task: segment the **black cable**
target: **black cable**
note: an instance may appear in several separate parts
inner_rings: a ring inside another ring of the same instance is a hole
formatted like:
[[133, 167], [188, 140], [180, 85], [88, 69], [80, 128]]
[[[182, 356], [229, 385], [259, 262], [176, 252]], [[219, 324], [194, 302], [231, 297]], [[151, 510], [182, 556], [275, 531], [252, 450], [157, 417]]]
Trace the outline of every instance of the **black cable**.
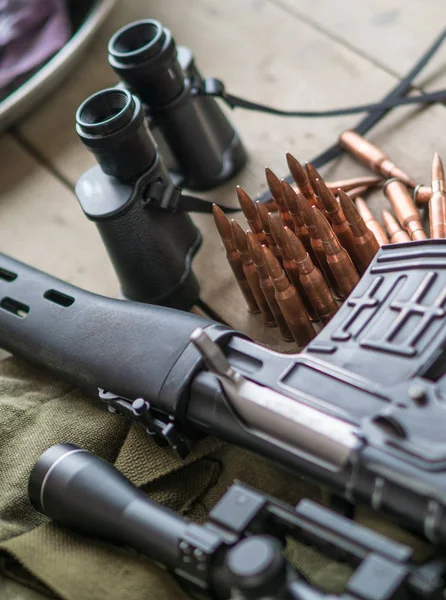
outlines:
[[206, 95], [217, 97], [225, 101], [231, 109], [238, 108], [270, 114], [278, 116], [308, 118], [327, 118], [351, 115], [365, 112], [369, 113], [376, 112], [405, 105], [414, 104], [431, 104], [437, 102], [446, 101], [446, 89], [440, 90], [419, 96], [403, 97], [393, 97], [378, 103], [335, 109], [312, 111], [294, 111], [284, 110], [253, 102], [228, 93], [224, 91], [220, 92], [215, 91], [210, 93], [206, 92]]
[[[446, 27], [433, 43], [409, 72], [385, 97], [383, 101], [393, 98], [403, 96], [408, 93], [412, 85], [413, 80], [423, 69], [442, 44], [446, 38]], [[386, 108], [372, 113], [366, 116], [353, 128], [358, 134], [363, 135], [368, 131], [386, 115], [391, 109]], [[337, 142], [310, 161], [315, 168], [319, 168], [341, 155], [344, 151]], [[268, 190], [257, 199], [264, 204], [269, 201], [271, 196]], [[284, 179], [290, 183], [294, 182], [292, 178], [289, 174]]]

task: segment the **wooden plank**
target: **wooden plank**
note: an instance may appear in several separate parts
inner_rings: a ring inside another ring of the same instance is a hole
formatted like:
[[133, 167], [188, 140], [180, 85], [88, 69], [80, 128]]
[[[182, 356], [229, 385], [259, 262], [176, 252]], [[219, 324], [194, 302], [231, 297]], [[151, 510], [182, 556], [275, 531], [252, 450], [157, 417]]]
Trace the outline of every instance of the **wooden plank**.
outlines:
[[[315, 25], [316, 27], [329, 33], [337, 40], [360, 52], [399, 77], [403, 77], [437, 36], [446, 23], [446, 2], [435, 0], [373, 0], [373, 2], [360, 2], [353, 0], [339, 0], [335, 3], [324, 0], [301, 0], [297, 3], [293, 0], [271, 0], [275, 5], [285, 7], [288, 13]], [[432, 90], [446, 87], [446, 70], [445, 66], [446, 46], [445, 44], [416, 80], [417, 84]], [[366, 87], [363, 91], [365, 101], [369, 101], [376, 93], [372, 85], [369, 94]], [[329, 66], [318, 63], [317, 68], [325, 71]]]
[[0, 173], [1, 221], [0, 252], [4, 253], [74, 284], [105, 295], [115, 295], [119, 292], [117, 282], [105, 250], [94, 225], [86, 220], [72, 192], [27, 154], [10, 135], [4, 135], [0, 141], [1, 168]]

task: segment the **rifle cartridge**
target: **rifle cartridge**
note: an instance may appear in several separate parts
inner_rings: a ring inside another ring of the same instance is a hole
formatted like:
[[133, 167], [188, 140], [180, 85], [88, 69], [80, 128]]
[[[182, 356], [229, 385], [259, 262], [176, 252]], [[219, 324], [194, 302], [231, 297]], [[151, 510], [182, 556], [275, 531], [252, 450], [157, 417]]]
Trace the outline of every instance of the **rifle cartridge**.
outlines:
[[379, 245], [380, 246], [388, 244], [389, 242], [387, 235], [382, 226], [375, 217], [370, 209], [365, 202], [361, 197], [356, 197], [356, 206], [359, 213], [367, 226], [373, 233]]
[[344, 297], [347, 297], [355, 287], [359, 280], [358, 274], [347, 251], [342, 247], [324, 215], [317, 208], [313, 208], [314, 223], [324, 247], [327, 257], [327, 262], [335, 277], [339, 288]]
[[402, 227], [407, 230], [411, 239], [416, 240], [426, 239], [427, 237], [424, 231], [418, 211], [413, 201], [405, 184], [398, 179], [390, 179], [384, 184], [383, 191], [389, 200], [396, 215]]
[[248, 245], [253, 261], [258, 273], [260, 285], [276, 322], [279, 328], [281, 336], [285, 341], [291, 341], [294, 339], [289, 328], [276, 299], [274, 285], [270, 279], [268, 271], [266, 267], [262, 246], [252, 232], [248, 232], [247, 236], [248, 240]]
[[260, 221], [267, 240], [267, 245], [271, 250], [273, 254], [276, 258], [282, 265], [282, 257], [280, 252], [277, 246], [270, 230], [269, 219], [269, 211], [266, 205], [262, 204], [258, 201], [256, 201], [256, 206]]
[[429, 201], [432, 195], [432, 190], [431, 186], [419, 184], [415, 188], [413, 192], [413, 198], [416, 204], [421, 206], [425, 206]]
[[316, 179], [315, 183], [318, 195], [323, 206], [322, 214], [327, 216], [333, 230], [340, 243], [349, 254], [356, 268], [361, 268], [362, 262], [358, 252], [350, 226], [343, 212], [339, 203], [332, 192], [327, 188], [323, 181]]
[[438, 153], [435, 153], [432, 165], [432, 195], [428, 204], [429, 210], [430, 234], [430, 238], [444, 238], [446, 235], [445, 224], [446, 226], [445, 218], [446, 219], [445, 211], [446, 207], [446, 185], [443, 164]]
[[310, 235], [299, 213], [297, 202], [297, 195], [295, 191], [287, 181], [282, 180], [282, 185], [284, 197], [288, 207], [289, 211], [294, 222], [294, 232], [299, 238], [303, 244], [307, 252], [315, 259], [311, 246], [311, 242]]
[[261, 287], [256, 267], [254, 265], [253, 259], [249, 251], [247, 237], [246, 233], [240, 225], [234, 220], [232, 220], [231, 224], [236, 245], [240, 253], [243, 264], [243, 270], [250, 286], [263, 317], [265, 321], [265, 325], [269, 327], [274, 327], [277, 325]]
[[403, 243], [410, 242], [411, 240], [410, 236], [401, 228], [395, 218], [386, 210], [382, 210], [382, 219], [390, 238], [390, 243]]
[[295, 341], [299, 348], [305, 347], [315, 336], [315, 331], [308, 318], [307, 313], [301, 299], [294, 288], [289, 281], [285, 273], [277, 260], [268, 248], [264, 247], [263, 250], [266, 264], [270, 278], [274, 286], [277, 301], [279, 305]]
[[278, 177], [274, 174], [272, 170], [265, 166], [265, 173], [268, 186], [274, 200], [278, 208], [280, 218], [285, 225], [294, 230], [294, 222], [290, 214], [286, 203], [284, 198], [283, 193], [281, 182]]
[[329, 288], [327, 283], [319, 269], [315, 266], [310, 256], [297, 236], [289, 229], [285, 228], [289, 250], [298, 269], [301, 283], [317, 314], [321, 322], [325, 325], [338, 310], [337, 304]]
[[236, 246], [232, 231], [231, 224], [221, 209], [214, 203], [213, 206], [213, 215], [217, 230], [220, 236], [226, 251], [226, 256], [229, 264], [232, 270], [239, 287], [247, 304], [249, 312], [255, 314], [260, 312], [260, 310], [244, 272], [241, 256]]
[[318, 320], [318, 317], [314, 309], [312, 304], [307, 296], [300, 280], [298, 268], [294, 261], [287, 243], [287, 237], [285, 231], [285, 227], [279, 219], [270, 213], [269, 214], [269, 220], [271, 232], [282, 256], [282, 265], [290, 281], [300, 296], [304, 304], [308, 314], [311, 320]]
[[387, 178], [397, 178], [404, 182], [409, 186], [413, 188], [417, 185], [407, 174], [398, 167], [376, 146], [352, 130], [346, 130], [339, 136], [339, 143], [342, 148], [346, 150], [360, 162], [368, 166], [373, 171], [382, 175]]
[[314, 223], [312, 207], [302, 194], [299, 193], [296, 195], [299, 212], [310, 235], [311, 247], [316, 258], [317, 263], [326, 279], [337, 296], [342, 297], [341, 293], [338, 286], [337, 281], [332, 271], [328, 265], [327, 258], [324, 246]]
[[316, 180], [318, 179], [325, 183], [327, 183], [325, 181], [314, 166], [311, 163], [307, 162], [305, 164], [305, 169], [312, 188], [314, 191], [316, 196], [319, 198], [316, 184]]
[[378, 251], [380, 246], [373, 232], [367, 226], [354, 203], [346, 193], [339, 189], [339, 197], [342, 210], [350, 226], [353, 236], [354, 241], [361, 264], [359, 272], [361, 274], [366, 271], [370, 263]]
[[252, 231], [260, 243], [261, 244], [267, 244], [267, 240], [264, 232], [263, 231], [255, 205], [251, 198], [244, 190], [241, 186], [237, 186], [236, 190], [239, 203], [243, 213]]
[[340, 188], [344, 191], [348, 192], [358, 187], [364, 187], [367, 189], [372, 188], [384, 183], [384, 179], [379, 176], [365, 176], [348, 179], [330, 182], [325, 180], [326, 185], [333, 193], [337, 193], [337, 190]]
[[[353, 199], [357, 196], [354, 195], [360, 195], [381, 184], [384, 183], [384, 178], [377, 176], [366, 176], [362, 177], [358, 177], [349, 179], [332, 181], [325, 181], [328, 188], [335, 194], [339, 188], [349, 192], [350, 197]], [[272, 212], [276, 210], [272, 197], [271, 200], [264, 203], [267, 206], [268, 210]], [[298, 185], [291, 186], [294, 191], [299, 191]], [[430, 198], [430, 191], [429, 196]]]
[[310, 204], [312, 206], [319, 206], [319, 201], [312, 187], [306, 172], [296, 158], [288, 152], [286, 155], [287, 164], [291, 174], [297, 186], [298, 190]]
[[354, 200], [358, 197], [363, 195], [363, 194], [368, 192], [371, 188], [364, 185], [363, 186], [355, 187], [348, 191], [348, 194], [351, 199]]

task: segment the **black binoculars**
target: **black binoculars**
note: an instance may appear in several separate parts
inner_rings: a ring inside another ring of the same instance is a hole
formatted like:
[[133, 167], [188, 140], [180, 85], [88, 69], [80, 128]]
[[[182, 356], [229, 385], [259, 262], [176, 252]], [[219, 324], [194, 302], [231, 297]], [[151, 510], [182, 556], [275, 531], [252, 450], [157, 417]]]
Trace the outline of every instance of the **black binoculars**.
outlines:
[[201, 235], [186, 211], [192, 205], [211, 212], [210, 204], [203, 200], [189, 197], [188, 207], [179, 185], [202, 190], [217, 186], [235, 175], [246, 163], [246, 154], [237, 134], [218, 106], [215, 99], [197, 92], [202, 81], [190, 51], [184, 48], [178, 53], [170, 32], [155, 20], [141, 20], [120, 29], [111, 39], [109, 45], [109, 62], [125, 83], [93, 94], [81, 104], [76, 115], [76, 130], [82, 142], [95, 155], [98, 165], [82, 175], [76, 186], [76, 193], [85, 215], [96, 223], [120, 282], [123, 296], [127, 299], [187, 310], [199, 299], [199, 286], [191, 268], [193, 258], [201, 244]]
[[146, 19], [130, 23], [119, 30], [111, 37], [108, 48], [109, 63], [126, 87], [142, 101], [150, 128], [156, 140], [168, 170], [175, 184], [192, 190], [201, 191], [212, 189], [230, 179], [245, 165], [247, 156], [239, 137], [213, 97], [203, 94], [203, 79], [195, 64], [192, 52], [186, 47], [177, 48], [171, 32], [155, 20]]

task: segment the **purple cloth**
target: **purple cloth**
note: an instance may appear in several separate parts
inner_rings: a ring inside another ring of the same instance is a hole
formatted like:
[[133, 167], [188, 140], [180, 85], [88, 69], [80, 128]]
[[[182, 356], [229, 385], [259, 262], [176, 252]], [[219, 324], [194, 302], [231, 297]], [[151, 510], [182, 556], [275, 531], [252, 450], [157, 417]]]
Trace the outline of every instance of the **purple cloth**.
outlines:
[[59, 50], [68, 40], [70, 36], [70, 23], [64, 0], [0, 0], [0, 89], [11, 91]]

